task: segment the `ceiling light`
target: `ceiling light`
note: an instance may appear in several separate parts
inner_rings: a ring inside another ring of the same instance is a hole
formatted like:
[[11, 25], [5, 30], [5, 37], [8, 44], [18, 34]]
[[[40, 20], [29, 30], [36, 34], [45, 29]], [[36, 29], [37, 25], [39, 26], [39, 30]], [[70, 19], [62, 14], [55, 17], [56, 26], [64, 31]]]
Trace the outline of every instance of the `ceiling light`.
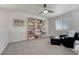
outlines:
[[44, 10], [44, 13], [48, 13], [48, 10]]

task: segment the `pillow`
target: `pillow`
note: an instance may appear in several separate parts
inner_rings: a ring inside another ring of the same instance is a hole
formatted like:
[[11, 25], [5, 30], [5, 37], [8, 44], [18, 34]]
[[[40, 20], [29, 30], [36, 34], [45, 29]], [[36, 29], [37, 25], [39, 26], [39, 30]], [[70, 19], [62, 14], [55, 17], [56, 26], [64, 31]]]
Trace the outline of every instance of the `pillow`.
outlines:
[[69, 31], [68, 37], [74, 37], [74, 36], [76, 32], [75, 31], [71, 31], [70, 33]]

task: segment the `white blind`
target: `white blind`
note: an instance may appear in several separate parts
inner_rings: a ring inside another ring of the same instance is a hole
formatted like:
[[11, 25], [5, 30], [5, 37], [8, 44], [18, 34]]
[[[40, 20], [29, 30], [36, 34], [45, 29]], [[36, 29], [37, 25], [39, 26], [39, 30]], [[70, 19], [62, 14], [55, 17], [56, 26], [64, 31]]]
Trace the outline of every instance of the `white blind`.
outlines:
[[68, 21], [66, 20], [59, 19], [61, 20], [56, 20], [55, 22], [56, 30], [63, 30], [68, 29]]

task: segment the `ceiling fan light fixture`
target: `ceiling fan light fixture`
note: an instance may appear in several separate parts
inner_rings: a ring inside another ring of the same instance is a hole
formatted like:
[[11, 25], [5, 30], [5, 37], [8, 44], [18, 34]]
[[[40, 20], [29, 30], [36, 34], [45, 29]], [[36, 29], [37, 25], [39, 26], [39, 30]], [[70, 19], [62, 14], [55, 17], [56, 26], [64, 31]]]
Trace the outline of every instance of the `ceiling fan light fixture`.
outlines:
[[44, 6], [42, 11], [39, 12], [39, 14], [45, 13], [43, 14], [50, 13], [54, 13], [54, 11], [47, 9], [47, 4], [42, 5]]
[[48, 10], [44, 10], [44, 13], [48, 13]]

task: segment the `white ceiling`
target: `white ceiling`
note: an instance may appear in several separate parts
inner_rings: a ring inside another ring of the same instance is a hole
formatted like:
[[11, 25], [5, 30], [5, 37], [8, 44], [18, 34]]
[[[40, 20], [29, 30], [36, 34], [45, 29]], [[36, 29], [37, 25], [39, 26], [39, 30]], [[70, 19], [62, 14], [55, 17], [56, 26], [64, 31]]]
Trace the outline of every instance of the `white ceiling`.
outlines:
[[66, 13], [79, 9], [79, 4], [47, 4], [47, 8], [50, 10], [54, 11], [54, 13], [49, 13], [45, 14], [41, 13], [43, 14], [38, 14], [39, 12], [43, 10], [43, 4], [0, 4], [0, 9], [3, 9], [15, 11], [20, 11], [25, 12], [31, 14], [42, 16], [48, 18], [54, 17], [60, 15], [64, 14], [65, 13]]

